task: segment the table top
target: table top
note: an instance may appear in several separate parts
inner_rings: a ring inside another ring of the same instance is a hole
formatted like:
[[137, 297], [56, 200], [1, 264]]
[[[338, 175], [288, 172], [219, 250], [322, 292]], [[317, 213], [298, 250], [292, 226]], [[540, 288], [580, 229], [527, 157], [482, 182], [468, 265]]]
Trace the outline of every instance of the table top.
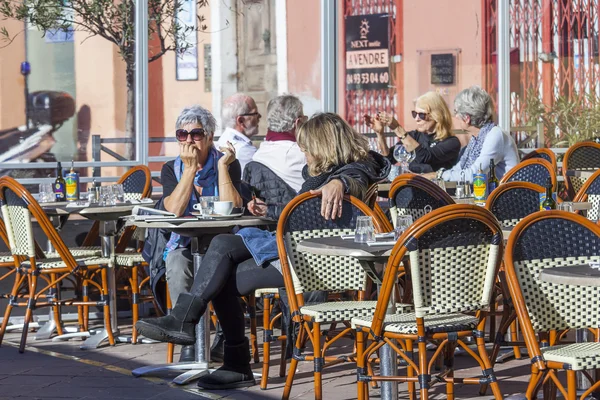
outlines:
[[581, 264], [583, 265], [578, 265], [563, 267], [547, 268], [540, 272], [539, 279], [542, 281], [549, 283], [569, 285], [588, 286], [600, 286], [600, 269], [591, 267], [589, 264]]
[[378, 259], [387, 259], [391, 253], [393, 245], [370, 246], [365, 243], [355, 243], [354, 240], [345, 240], [338, 236], [330, 237], [310, 239], [304, 240], [298, 243], [297, 250], [301, 252], [306, 252], [319, 255], [340, 256], [349, 256], [364, 260], [376, 261]]
[[139, 228], [152, 228], [165, 229], [179, 234], [183, 236], [193, 237], [201, 233], [226, 233], [236, 226], [245, 227], [275, 225], [277, 221], [267, 218], [251, 216], [241, 216], [243, 217], [224, 220], [214, 220], [196, 219], [192, 218], [187, 222], [170, 222], [165, 220], [159, 221], [142, 221], [128, 220], [125, 226], [136, 226]]
[[65, 216], [74, 214], [78, 214], [92, 220], [105, 221], [117, 220], [119, 218], [123, 216], [129, 215], [136, 204], [122, 204], [111, 206], [100, 206], [95, 204], [91, 206], [83, 207], [68, 207], [68, 202], [55, 202], [53, 203], [42, 203], [40, 205], [47, 215], [52, 216]]

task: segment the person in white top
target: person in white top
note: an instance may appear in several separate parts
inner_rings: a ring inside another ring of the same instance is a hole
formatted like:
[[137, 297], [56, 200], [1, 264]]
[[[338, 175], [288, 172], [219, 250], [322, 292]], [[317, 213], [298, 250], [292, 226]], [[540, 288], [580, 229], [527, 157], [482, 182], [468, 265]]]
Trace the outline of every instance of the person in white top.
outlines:
[[257, 150], [250, 139], [258, 133], [258, 128], [261, 115], [258, 111], [255, 101], [253, 98], [242, 93], [236, 93], [225, 100], [222, 110], [222, 123], [225, 128], [215, 145], [216, 148], [225, 147], [229, 141], [234, 147], [236, 151], [236, 157], [240, 164], [242, 171], [247, 163], [251, 161], [254, 154]]
[[268, 130], [266, 138], [260, 145], [252, 160], [261, 163], [272, 171], [298, 193], [304, 181], [302, 170], [306, 164], [306, 158], [296, 142], [295, 132], [298, 124], [305, 120], [302, 102], [294, 95], [282, 95], [270, 100], [267, 109], [267, 120]]

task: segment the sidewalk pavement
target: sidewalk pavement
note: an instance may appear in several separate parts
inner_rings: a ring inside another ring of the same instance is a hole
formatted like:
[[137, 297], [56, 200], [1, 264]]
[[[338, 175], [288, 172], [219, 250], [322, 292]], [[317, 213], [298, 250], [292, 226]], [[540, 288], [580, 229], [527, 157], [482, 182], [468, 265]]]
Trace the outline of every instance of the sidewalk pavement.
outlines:
[[[132, 370], [141, 366], [161, 364], [166, 360], [166, 344], [118, 344], [113, 347], [106, 345], [98, 349], [84, 351], [79, 349], [82, 340], [74, 339], [68, 341], [34, 340], [34, 334], [29, 335], [27, 348], [24, 354], [19, 354], [17, 348], [21, 332], [8, 332], [0, 351], [0, 399], [161, 399], [168, 400], [191, 399], [281, 399], [285, 379], [278, 376], [280, 347], [277, 343], [273, 347], [268, 391], [262, 391], [258, 386], [236, 391], [199, 391], [194, 383], [180, 387], [170, 382], [177, 374], [169, 373], [146, 378], [136, 378], [131, 375]], [[323, 374], [323, 399], [349, 400], [356, 398], [356, 364], [346, 363], [326, 369]], [[509, 361], [495, 366], [502, 393], [506, 396], [524, 392], [528, 381], [530, 365], [528, 359]], [[312, 362], [301, 362], [296, 375], [291, 398], [305, 400], [314, 399]], [[457, 385], [455, 389], [456, 399], [492, 399], [490, 391], [484, 396], [478, 396], [479, 387], [474, 385]], [[456, 355], [457, 376], [480, 373], [471, 359], [465, 353]], [[439, 384], [432, 389], [430, 399], [445, 399], [445, 385]], [[349, 340], [332, 350], [341, 354], [351, 352], [353, 343]], [[399, 399], [407, 399], [406, 384], [399, 384]], [[380, 390], [373, 387], [370, 391], [371, 399], [380, 399]], [[126, 326], [120, 321], [121, 334], [130, 332], [131, 326]], [[254, 373], [261, 374], [261, 364], [253, 364]], [[179, 349], [177, 345], [175, 359], [177, 361]]]

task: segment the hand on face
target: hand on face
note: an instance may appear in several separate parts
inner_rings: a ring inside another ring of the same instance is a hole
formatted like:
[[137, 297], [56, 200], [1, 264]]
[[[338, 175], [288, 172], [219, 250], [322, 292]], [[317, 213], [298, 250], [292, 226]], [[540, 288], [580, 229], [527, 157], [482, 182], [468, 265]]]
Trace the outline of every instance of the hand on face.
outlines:
[[261, 200], [257, 198], [254, 198], [254, 199], [247, 203], [247, 207], [251, 214], [252, 214], [256, 216], [266, 216], [267, 210], [267, 205]]
[[200, 163], [199, 165], [198, 158], [199, 150], [193, 142], [179, 142], [180, 150], [180, 157], [182, 161], [185, 169], [189, 168], [196, 172], [200, 167]]
[[220, 147], [219, 149], [223, 154], [223, 155], [219, 160], [219, 164], [222, 165], [227, 166], [234, 162], [236, 158], [236, 152], [234, 147], [231, 142], [227, 142], [227, 145], [224, 147]]
[[310, 194], [322, 194], [321, 214], [326, 220], [339, 218], [342, 214], [342, 208], [344, 192], [344, 186], [341, 180], [337, 179], [333, 179], [327, 184], [316, 190], [311, 190]]

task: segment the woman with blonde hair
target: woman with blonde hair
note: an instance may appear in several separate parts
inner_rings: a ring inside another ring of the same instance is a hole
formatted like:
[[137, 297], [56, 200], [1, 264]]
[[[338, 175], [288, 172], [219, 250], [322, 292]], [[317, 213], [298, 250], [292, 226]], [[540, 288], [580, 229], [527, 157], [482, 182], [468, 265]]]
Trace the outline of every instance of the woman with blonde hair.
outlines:
[[[273, 263], [278, 257], [275, 233], [255, 228], [243, 228], [236, 234], [217, 235], [211, 242], [194, 280], [190, 293], [181, 293], [169, 316], [138, 321], [135, 326], [141, 334], [152, 339], [184, 345], [195, 343], [195, 326], [211, 301], [222, 327], [225, 338], [224, 353], [224, 365], [213, 373], [200, 378], [198, 386], [207, 389], [217, 390], [247, 387], [255, 384], [250, 364], [249, 342], [245, 335], [245, 319], [238, 298], [261, 288], [284, 287], [283, 276]], [[322, 193], [322, 206], [321, 213], [325, 219], [335, 219], [341, 217], [343, 195], [349, 194], [362, 199], [368, 186], [384, 179], [388, 175], [390, 168], [389, 161], [379, 154], [368, 150], [368, 142], [336, 114], [325, 113], [316, 115], [300, 125], [296, 133], [298, 146], [306, 154], [307, 164], [303, 170], [304, 182], [300, 192]], [[247, 206], [253, 215], [265, 215], [267, 204], [253, 200]]]
[[394, 131], [399, 140], [396, 146], [401, 145], [409, 152], [414, 153], [414, 158], [409, 165], [409, 170], [418, 173], [434, 172], [442, 168], [449, 169], [456, 163], [460, 150], [460, 142], [452, 133], [452, 116], [444, 99], [436, 92], [430, 91], [419, 97], [416, 102], [412, 115], [417, 125], [417, 129], [409, 132], [404, 129], [393, 116], [383, 113], [378, 113], [375, 117], [365, 116], [365, 122], [376, 132], [378, 147], [381, 153], [394, 163], [393, 151], [390, 151], [383, 133], [385, 125]]

